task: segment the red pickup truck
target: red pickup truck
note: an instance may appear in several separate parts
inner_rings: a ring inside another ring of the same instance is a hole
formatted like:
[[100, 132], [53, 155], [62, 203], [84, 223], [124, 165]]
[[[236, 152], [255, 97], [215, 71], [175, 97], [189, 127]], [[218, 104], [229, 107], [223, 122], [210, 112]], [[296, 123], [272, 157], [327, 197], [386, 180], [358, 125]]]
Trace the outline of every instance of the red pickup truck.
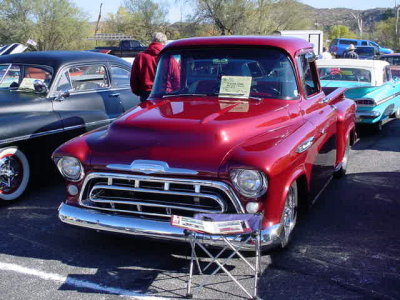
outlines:
[[160, 54], [157, 75], [149, 100], [119, 118], [109, 126], [71, 140], [53, 152], [53, 159], [66, 180], [68, 196], [59, 209], [59, 218], [65, 223], [94, 229], [162, 239], [185, 240], [184, 231], [170, 225], [171, 215], [192, 216], [197, 213], [263, 213], [262, 246], [286, 246], [297, 220], [298, 206], [312, 204], [333, 176], [340, 177], [346, 173], [350, 145], [355, 142], [355, 103], [343, 96], [343, 89], [323, 91], [320, 85], [312, 45], [301, 39], [285, 37], [261, 37], [231, 36], [183, 39], [168, 44]]

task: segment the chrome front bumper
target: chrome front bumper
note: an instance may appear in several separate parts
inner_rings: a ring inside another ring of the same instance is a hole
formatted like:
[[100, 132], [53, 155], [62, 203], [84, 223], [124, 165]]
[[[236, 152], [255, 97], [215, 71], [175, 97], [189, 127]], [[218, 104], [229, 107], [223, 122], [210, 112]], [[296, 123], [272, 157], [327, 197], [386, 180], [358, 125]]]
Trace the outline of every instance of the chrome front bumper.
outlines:
[[[62, 203], [59, 208], [59, 218], [62, 222], [73, 225], [98, 230], [112, 232], [157, 239], [177, 241], [187, 241], [187, 236], [182, 229], [171, 226], [169, 222], [163, 222], [127, 216], [115, 215], [103, 213], [95, 210], [77, 207]], [[279, 236], [282, 229], [280, 223], [266, 228], [261, 231], [261, 245], [263, 249], [273, 246], [280, 243]], [[221, 240], [214, 236], [206, 235], [201, 236], [204, 243], [212, 246], [219, 247], [227, 245]], [[241, 240], [241, 236], [230, 236], [229, 239], [233, 242]], [[244, 248], [254, 249], [254, 244], [249, 244]]]

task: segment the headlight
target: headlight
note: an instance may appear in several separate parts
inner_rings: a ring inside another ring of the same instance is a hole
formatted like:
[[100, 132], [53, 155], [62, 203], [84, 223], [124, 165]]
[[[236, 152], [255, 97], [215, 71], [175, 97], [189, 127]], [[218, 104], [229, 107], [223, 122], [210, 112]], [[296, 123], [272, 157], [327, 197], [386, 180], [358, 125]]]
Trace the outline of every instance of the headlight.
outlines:
[[258, 171], [254, 170], [239, 169], [235, 169], [230, 172], [230, 176], [233, 183], [236, 188], [243, 196], [251, 198], [256, 198], [260, 196], [266, 192], [268, 186], [268, 182], [266, 176], [262, 173]]
[[71, 181], [78, 181], [82, 179], [84, 174], [82, 166], [79, 160], [73, 157], [68, 156], [64, 156], [57, 162], [57, 166], [61, 174], [66, 178]]

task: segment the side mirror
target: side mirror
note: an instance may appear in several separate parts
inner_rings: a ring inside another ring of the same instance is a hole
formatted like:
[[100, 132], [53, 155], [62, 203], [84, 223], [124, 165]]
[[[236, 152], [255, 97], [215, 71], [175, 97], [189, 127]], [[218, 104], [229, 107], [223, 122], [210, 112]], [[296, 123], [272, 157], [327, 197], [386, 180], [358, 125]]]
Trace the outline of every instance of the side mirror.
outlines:
[[305, 54], [305, 58], [307, 61], [308, 62], [313, 62], [318, 59], [317, 55], [313, 52], [309, 52]]
[[62, 101], [66, 99], [64, 98], [68, 98], [70, 95], [70, 91], [66, 90], [67, 91], [58, 91], [55, 93], [55, 97], [54, 100], [57, 101]]
[[36, 93], [38, 93], [43, 94], [48, 92], [48, 88], [46, 84], [41, 80], [35, 80], [33, 83], [34, 89]]

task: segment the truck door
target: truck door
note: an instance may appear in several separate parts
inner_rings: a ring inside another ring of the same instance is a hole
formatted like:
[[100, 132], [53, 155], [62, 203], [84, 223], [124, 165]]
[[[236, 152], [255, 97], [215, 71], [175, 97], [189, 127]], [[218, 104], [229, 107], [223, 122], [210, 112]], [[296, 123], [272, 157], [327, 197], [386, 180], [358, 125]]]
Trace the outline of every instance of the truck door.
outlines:
[[299, 68], [303, 92], [304, 97], [300, 104], [300, 108], [305, 119], [315, 126], [314, 134], [313, 135], [314, 139], [312, 145], [308, 151], [308, 160], [312, 165], [311, 178], [310, 183], [312, 200], [313, 200], [329, 181], [333, 173], [336, 160], [336, 154], [337, 114], [334, 106], [329, 104], [330, 100], [323, 92], [320, 86], [315, 62], [312, 58], [314, 53], [308, 52], [298, 56], [297, 61]]

